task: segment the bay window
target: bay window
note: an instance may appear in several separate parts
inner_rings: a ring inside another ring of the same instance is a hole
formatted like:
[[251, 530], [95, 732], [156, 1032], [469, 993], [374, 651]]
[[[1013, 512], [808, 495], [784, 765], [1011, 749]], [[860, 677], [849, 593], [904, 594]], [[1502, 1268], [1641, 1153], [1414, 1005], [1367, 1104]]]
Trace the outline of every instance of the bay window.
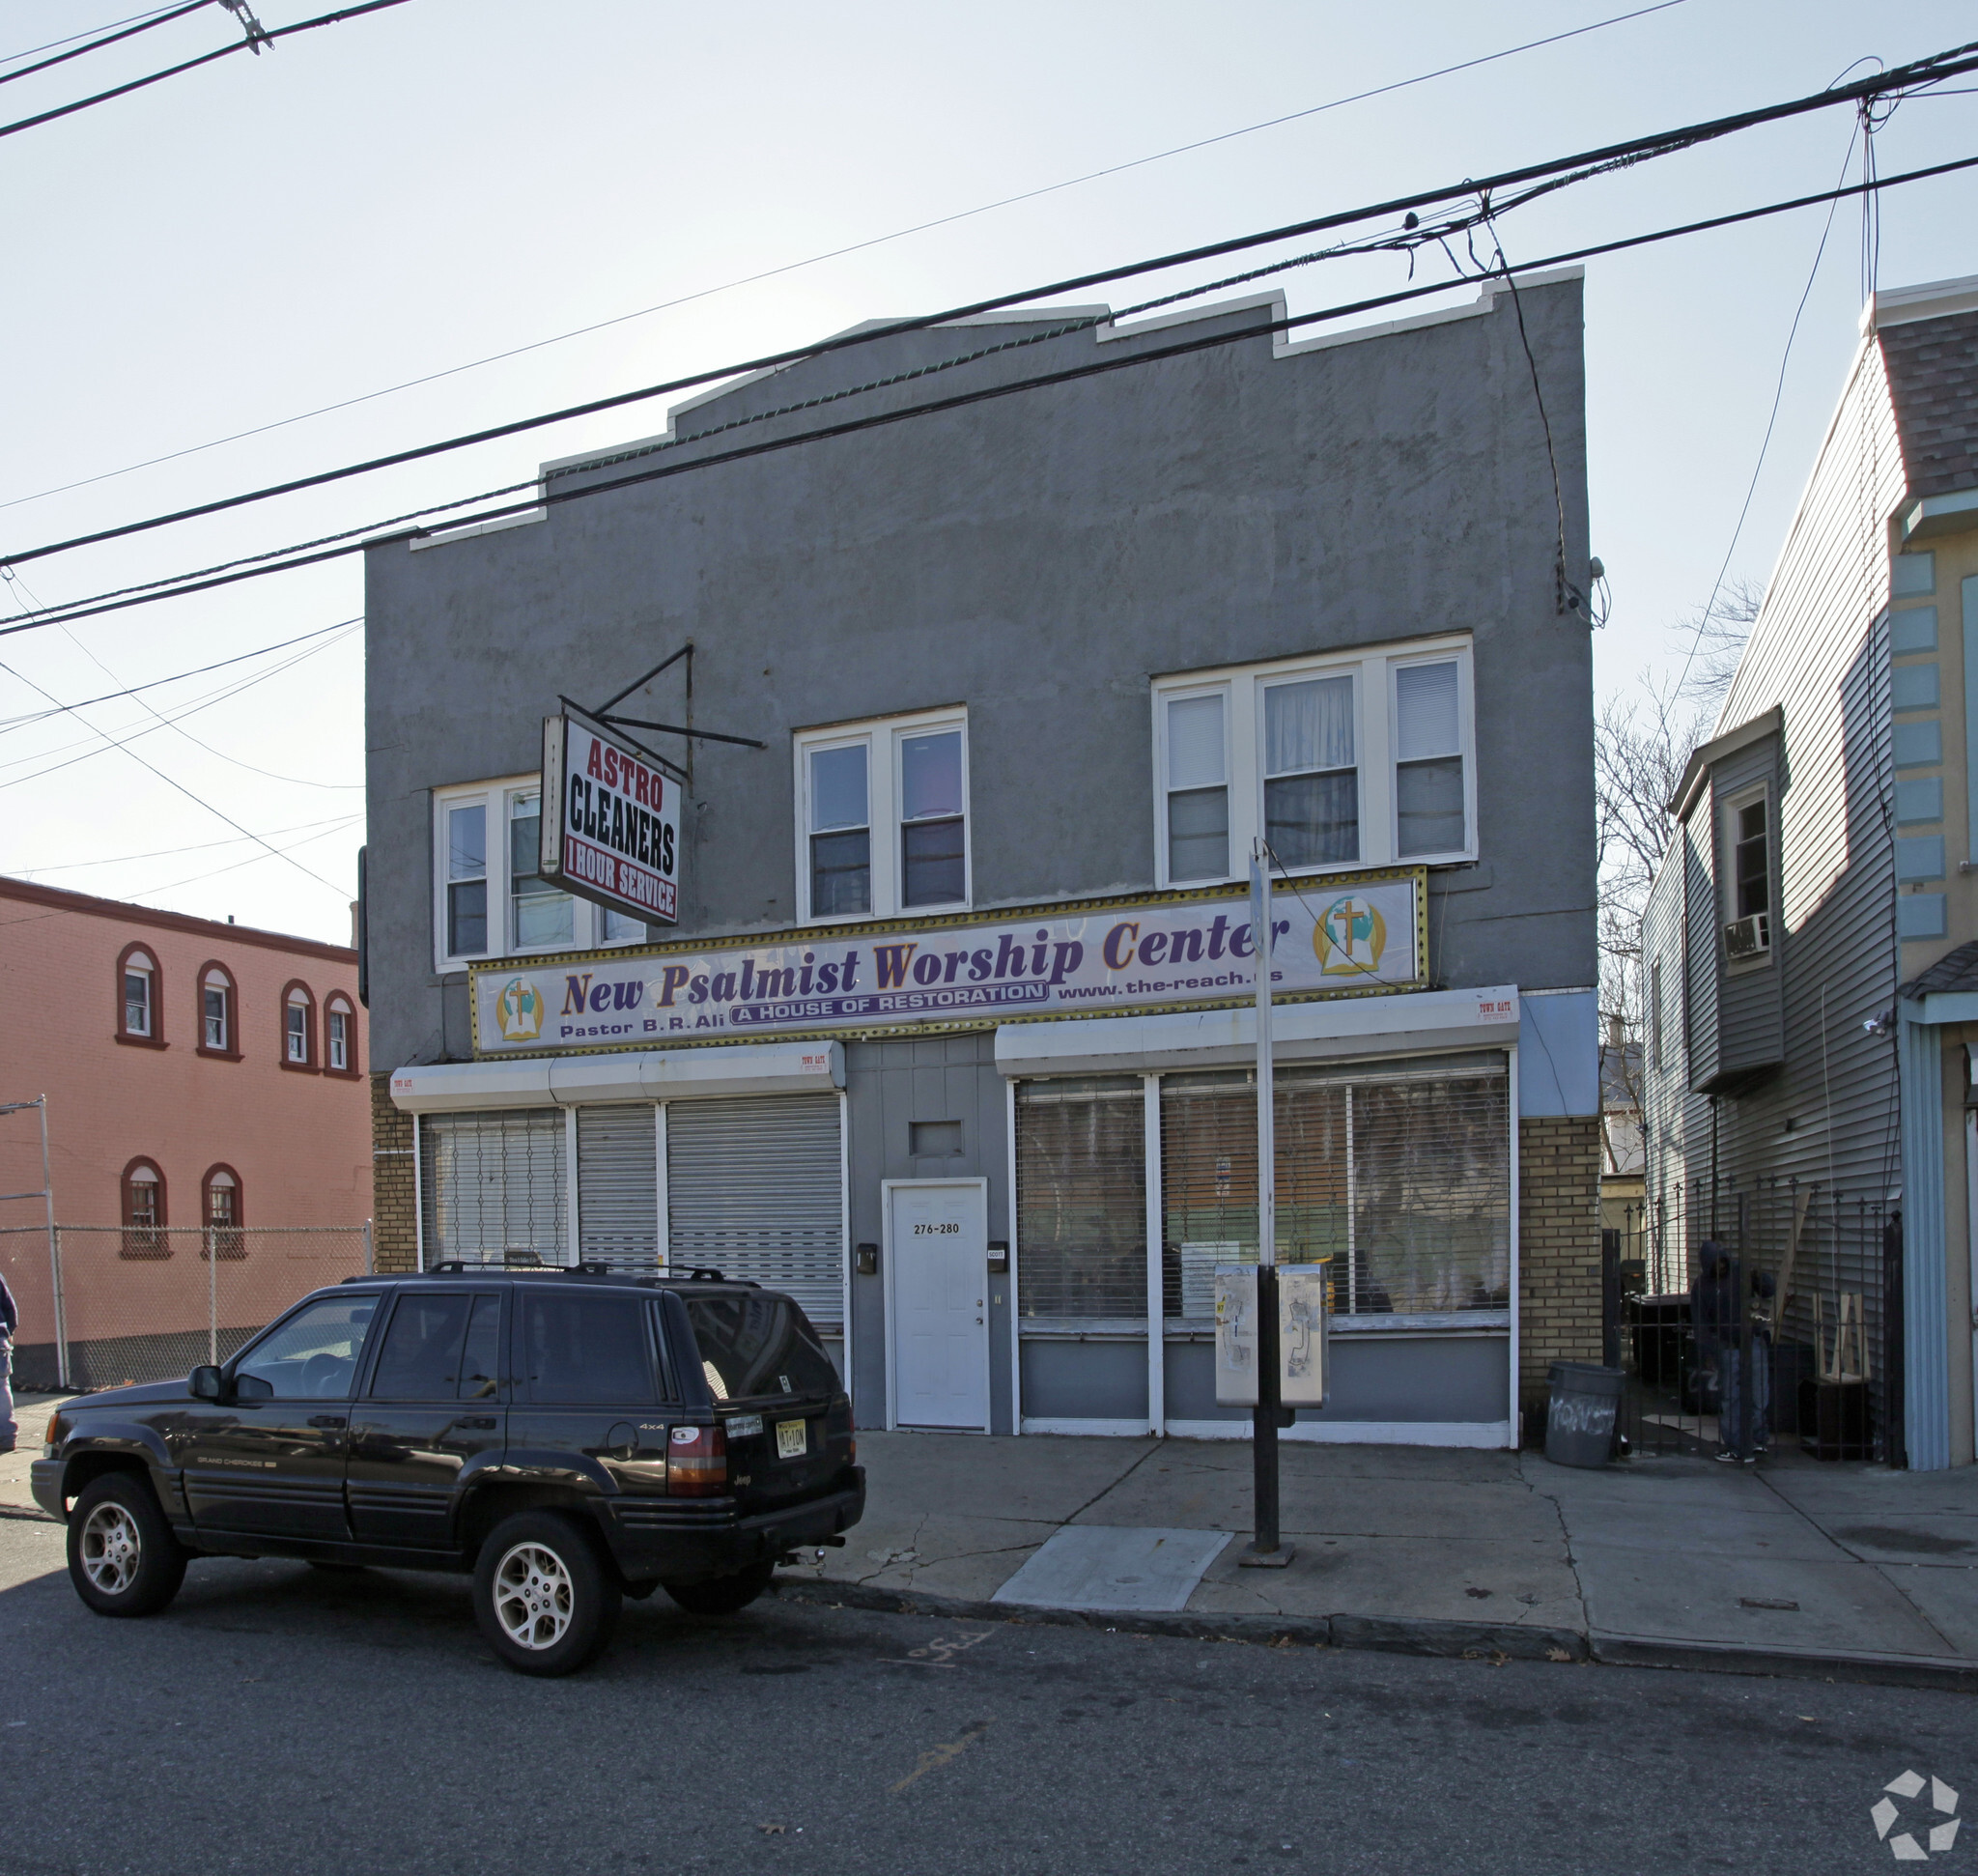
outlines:
[[1469, 639], [1455, 637], [1157, 678], [1153, 683], [1157, 872], [1161, 887], [1206, 884], [1244, 876], [1253, 841], [1261, 836], [1282, 867], [1291, 869], [1458, 861], [1476, 858], [1473, 701]]

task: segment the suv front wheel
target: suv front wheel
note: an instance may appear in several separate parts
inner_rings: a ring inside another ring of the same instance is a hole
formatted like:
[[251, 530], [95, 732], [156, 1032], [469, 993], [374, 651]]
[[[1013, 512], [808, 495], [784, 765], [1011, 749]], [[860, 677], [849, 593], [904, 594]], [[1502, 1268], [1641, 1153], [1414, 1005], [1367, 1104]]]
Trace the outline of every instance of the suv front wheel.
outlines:
[[608, 1574], [591, 1541], [573, 1521], [555, 1512], [530, 1510], [501, 1521], [481, 1547], [474, 1576], [474, 1608], [481, 1631], [497, 1658], [519, 1671], [542, 1677], [573, 1673], [595, 1658], [610, 1637], [621, 1608], [621, 1591]]
[[79, 1598], [95, 1612], [108, 1616], [145, 1616], [160, 1611], [175, 1598], [185, 1575], [186, 1557], [147, 1481], [127, 1473], [108, 1473], [86, 1486], [70, 1515], [67, 1545], [69, 1571]]

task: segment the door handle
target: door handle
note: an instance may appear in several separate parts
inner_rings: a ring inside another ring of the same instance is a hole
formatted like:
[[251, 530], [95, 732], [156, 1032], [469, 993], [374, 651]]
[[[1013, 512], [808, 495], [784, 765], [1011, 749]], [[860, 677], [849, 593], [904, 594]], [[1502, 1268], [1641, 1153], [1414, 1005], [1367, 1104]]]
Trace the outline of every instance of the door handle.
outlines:
[[496, 1423], [493, 1416], [461, 1418], [454, 1423], [460, 1428], [473, 1430], [493, 1430]]
[[315, 1428], [337, 1429], [345, 1428], [347, 1424], [347, 1417], [342, 1415], [325, 1415], [310, 1416], [308, 1424]]

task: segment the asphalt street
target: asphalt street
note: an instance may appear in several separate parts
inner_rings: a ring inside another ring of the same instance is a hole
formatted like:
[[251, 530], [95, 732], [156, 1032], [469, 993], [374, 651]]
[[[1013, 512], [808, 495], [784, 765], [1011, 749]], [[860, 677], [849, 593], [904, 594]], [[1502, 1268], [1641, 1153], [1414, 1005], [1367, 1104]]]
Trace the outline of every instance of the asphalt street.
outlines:
[[[583, 1676], [540, 1683], [501, 1669], [482, 1647], [462, 1579], [382, 1572], [335, 1577], [285, 1562], [200, 1561], [169, 1612], [142, 1622], [93, 1617], [69, 1587], [57, 1526], [0, 1518], [0, 1870], [11, 1876], [213, 1876], [214, 1872], [790, 1871], [1123, 1876], [1284, 1866], [1345, 1872], [1854, 1872], [1891, 1866], [1869, 1811], [1905, 1770], [1938, 1777], [1978, 1805], [1978, 1702], [1961, 1693], [1568, 1664], [1451, 1661], [1144, 1636], [1035, 1624], [960, 1623], [766, 1600], [735, 1618], [694, 1619], [658, 1598], [630, 1606], [610, 1652]], [[1932, 1864], [1978, 1868], [1978, 1833]], [[1892, 1831], [1939, 1823], [1924, 1793]]]

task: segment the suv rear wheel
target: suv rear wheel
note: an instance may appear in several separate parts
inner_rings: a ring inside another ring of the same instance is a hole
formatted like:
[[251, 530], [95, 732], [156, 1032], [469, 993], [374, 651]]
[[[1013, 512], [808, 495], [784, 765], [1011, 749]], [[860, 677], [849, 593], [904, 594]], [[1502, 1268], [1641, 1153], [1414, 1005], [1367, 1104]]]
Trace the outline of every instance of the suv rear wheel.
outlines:
[[609, 1639], [621, 1609], [621, 1591], [606, 1570], [591, 1540], [571, 1519], [554, 1512], [530, 1510], [501, 1521], [481, 1547], [474, 1576], [474, 1606], [479, 1627], [496, 1658], [519, 1671], [543, 1677], [569, 1674], [590, 1663]]
[[771, 1585], [775, 1564], [765, 1561], [734, 1574], [699, 1581], [664, 1584], [669, 1597], [681, 1607], [694, 1614], [719, 1615], [735, 1613], [757, 1599]]
[[162, 1610], [176, 1596], [185, 1574], [186, 1558], [147, 1481], [128, 1473], [110, 1473], [94, 1480], [81, 1493], [69, 1520], [67, 1551], [70, 1576], [79, 1597], [94, 1612], [108, 1616], [144, 1616]]

